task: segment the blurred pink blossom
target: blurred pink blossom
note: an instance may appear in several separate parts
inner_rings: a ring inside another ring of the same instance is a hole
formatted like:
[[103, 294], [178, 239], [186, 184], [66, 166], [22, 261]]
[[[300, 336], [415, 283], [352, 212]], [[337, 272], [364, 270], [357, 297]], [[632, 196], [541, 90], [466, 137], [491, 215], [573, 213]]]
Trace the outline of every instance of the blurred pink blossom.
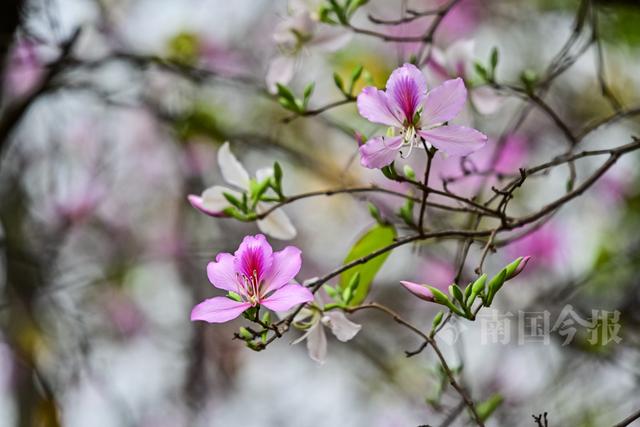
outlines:
[[33, 41], [26, 39], [19, 39], [13, 47], [10, 56], [5, 76], [4, 85], [7, 91], [11, 96], [20, 97], [27, 95], [35, 88], [42, 78], [44, 74], [44, 66], [37, 53], [36, 45]]
[[[562, 261], [563, 257], [563, 232], [559, 228], [552, 224], [547, 223], [524, 237], [515, 241], [506, 247], [506, 256], [513, 258], [528, 255], [526, 262], [530, 257], [536, 261], [528, 271], [532, 271], [536, 268], [545, 267], [551, 267]], [[527, 264], [524, 261], [519, 271]]]

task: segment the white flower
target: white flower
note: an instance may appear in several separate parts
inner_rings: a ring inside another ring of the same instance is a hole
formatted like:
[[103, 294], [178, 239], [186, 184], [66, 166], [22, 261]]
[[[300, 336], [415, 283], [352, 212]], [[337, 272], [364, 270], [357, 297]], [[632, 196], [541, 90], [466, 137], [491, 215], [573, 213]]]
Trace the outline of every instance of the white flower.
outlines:
[[[218, 217], [226, 216], [223, 211], [231, 205], [224, 196], [224, 192], [230, 194], [237, 198], [241, 198], [241, 194], [235, 189], [222, 186], [212, 186], [204, 191], [201, 196], [193, 195], [188, 196], [189, 201], [195, 208], [208, 215]], [[243, 166], [232, 153], [229, 147], [229, 143], [225, 142], [218, 151], [218, 162], [223, 179], [237, 189], [243, 191], [249, 191], [250, 183], [250, 176]], [[296, 230], [287, 216], [280, 208], [273, 211], [263, 219], [257, 220], [258, 228], [264, 233], [281, 240], [288, 240], [296, 237]], [[256, 179], [259, 183], [273, 176], [273, 168], [264, 168], [256, 171]], [[256, 206], [256, 212], [260, 214], [268, 210], [273, 204], [260, 201]]]
[[322, 52], [331, 52], [341, 49], [351, 38], [351, 34], [347, 31], [317, 22], [316, 10], [318, 6], [300, 0], [289, 3], [289, 15], [277, 26], [273, 36], [279, 52], [270, 62], [266, 77], [267, 88], [274, 94], [277, 90], [277, 83], [284, 84], [289, 83], [293, 76], [296, 67], [300, 62], [303, 53]]
[[316, 309], [303, 308], [296, 318], [295, 322], [304, 322], [304, 325], [308, 328], [306, 333], [292, 343], [296, 344], [306, 339], [308, 352], [311, 359], [321, 364], [325, 362], [327, 351], [327, 340], [324, 327], [328, 327], [339, 341], [346, 342], [352, 339], [361, 330], [361, 325], [352, 322], [347, 318], [343, 312], [335, 310], [322, 313]]

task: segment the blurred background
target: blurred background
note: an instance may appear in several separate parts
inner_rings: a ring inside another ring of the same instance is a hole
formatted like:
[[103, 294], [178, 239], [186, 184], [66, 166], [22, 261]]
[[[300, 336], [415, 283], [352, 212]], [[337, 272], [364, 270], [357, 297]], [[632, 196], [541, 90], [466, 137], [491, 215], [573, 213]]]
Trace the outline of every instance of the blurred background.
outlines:
[[[342, 98], [331, 73], [347, 77], [358, 64], [365, 68], [354, 94], [369, 82], [382, 88], [390, 72], [421, 49], [417, 44], [389, 42], [316, 22], [313, 31], [333, 31], [330, 43], [316, 43], [291, 52], [283, 46], [282, 29], [292, 18], [292, 5], [283, 0], [11, 0], [4, 4], [0, 185], [1, 244], [0, 272], [0, 426], [395, 426], [438, 425], [459, 402], [456, 394], [443, 387], [442, 374], [429, 351], [408, 359], [403, 353], [420, 345], [394, 323], [374, 312], [349, 316], [364, 328], [349, 344], [329, 337], [329, 357], [322, 366], [309, 359], [304, 344], [289, 345], [301, 333], [294, 331], [257, 354], [232, 338], [242, 319], [222, 325], [189, 322], [192, 305], [217, 293], [207, 280], [205, 266], [219, 251], [234, 252], [244, 235], [258, 233], [256, 224], [206, 217], [189, 205], [186, 196], [223, 182], [216, 159], [218, 149], [225, 140], [250, 173], [279, 161], [284, 171], [285, 194], [374, 183], [394, 188], [380, 173], [360, 167], [355, 132], [369, 136], [380, 130], [359, 116], [353, 103], [285, 123], [290, 114], [277, 103], [268, 86], [291, 71], [290, 88], [299, 95], [307, 84], [316, 82], [309, 106], [317, 108]], [[480, 322], [454, 322], [443, 334], [443, 350], [478, 402], [499, 395], [502, 400], [488, 426], [536, 426], [531, 414], [549, 413], [549, 426], [611, 426], [640, 407], [640, 278], [640, 186], [637, 154], [625, 155], [597, 184], [524, 237], [488, 256], [486, 271], [495, 271], [519, 255], [534, 255], [525, 273], [503, 290], [495, 305], [498, 313], [549, 312], [552, 320], [573, 318], [575, 328], [598, 311], [618, 312], [616, 340], [594, 340], [584, 327], [565, 345], [566, 333], [549, 332], [549, 342], [517, 342], [514, 329], [506, 342], [480, 343]], [[517, 83], [524, 71], [541, 76], [567, 40], [576, 34], [572, 52], [581, 56], [548, 89], [545, 99], [575, 132], [621, 108], [630, 109], [640, 104], [640, 9], [636, 2], [461, 0], [439, 26], [434, 43], [441, 53], [456, 42], [474, 40], [466, 78], [473, 80], [473, 59], [485, 64], [493, 47], [499, 49], [498, 79]], [[490, 194], [489, 188], [519, 170], [550, 160], [567, 149], [561, 131], [537, 109], [515, 128], [512, 124], [524, 101], [494, 91], [465, 111], [462, 120], [490, 135], [489, 145], [469, 158], [475, 170], [485, 170], [501, 136], [507, 138], [488, 182], [463, 172], [469, 168], [456, 159], [436, 158], [437, 186], [447, 177], [459, 177], [450, 187], [463, 195]], [[397, 199], [361, 194], [305, 199], [284, 208], [298, 232], [293, 243], [304, 251], [300, 281], [321, 275], [342, 264], [354, 241], [374, 223], [365, 202], [372, 201], [388, 216], [401, 205]], [[437, 310], [407, 293], [398, 283], [399, 279], [447, 286], [457, 274], [458, 241], [436, 241], [394, 250], [376, 279], [369, 298], [387, 304], [427, 330]], [[395, 25], [375, 24], [374, 19], [399, 19], [408, 9], [427, 10], [443, 5], [436, 0], [396, 1], [376, 0], [359, 9], [351, 21], [359, 27], [395, 35], [421, 35], [433, 16]], [[510, 207], [516, 215], [532, 212], [565, 192], [569, 171], [563, 166], [527, 181]], [[640, 122], [632, 115], [586, 135], [579, 149], [609, 148], [626, 144], [639, 132]], [[466, 217], [440, 211], [427, 212], [434, 224], [465, 224]], [[576, 164], [578, 182], [596, 169], [603, 158], [589, 157]], [[461, 275], [470, 280], [483, 247], [473, 245]], [[598, 80], [601, 62], [616, 105], [602, 95]], [[426, 66], [429, 85], [438, 84], [438, 75]], [[424, 168], [420, 155], [410, 160], [417, 172]], [[275, 250], [292, 243], [270, 238]], [[465, 425], [463, 415], [451, 425]], [[592, 43], [595, 24], [599, 42]]]

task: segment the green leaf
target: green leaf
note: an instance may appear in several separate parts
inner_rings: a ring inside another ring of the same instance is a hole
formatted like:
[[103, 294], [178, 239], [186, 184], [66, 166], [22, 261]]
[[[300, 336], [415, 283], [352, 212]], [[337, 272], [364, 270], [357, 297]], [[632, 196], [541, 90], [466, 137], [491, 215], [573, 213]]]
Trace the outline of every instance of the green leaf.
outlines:
[[354, 87], [356, 83], [360, 78], [362, 74], [363, 70], [363, 66], [359, 65], [352, 71], [351, 78], [349, 86], [348, 95], [352, 95]]
[[474, 63], [474, 68], [476, 72], [482, 80], [486, 81], [489, 77], [489, 74], [486, 68], [481, 63], [477, 62]]
[[[359, 274], [360, 276], [359, 284], [350, 301], [350, 305], [358, 305], [365, 299], [369, 292], [372, 283], [376, 275], [391, 252], [389, 251], [374, 258], [363, 264], [355, 266], [347, 270], [340, 275], [339, 288], [342, 290], [346, 289], [351, 282], [354, 275]], [[396, 236], [395, 228], [391, 226], [377, 224], [366, 232], [354, 245], [344, 261], [345, 264], [366, 256], [393, 243]]]
[[395, 168], [394, 162], [392, 162], [392, 163], [388, 165], [381, 168], [381, 172], [382, 172], [384, 176], [391, 180], [396, 180], [396, 182], [399, 178], [399, 176], [396, 171]]
[[494, 75], [496, 67], [497, 67], [499, 56], [498, 49], [494, 46], [491, 51], [490, 58], [491, 74]]
[[408, 178], [412, 180], [416, 180], [416, 176], [415, 172], [411, 166], [407, 164], [408, 165], [404, 165], [403, 172], [404, 170], [404, 175]]
[[276, 83], [277, 87], [277, 93], [280, 97], [290, 101], [290, 102], [295, 103], [295, 97], [292, 91], [286, 86], [279, 83]]
[[512, 278], [516, 270], [522, 261], [524, 257], [519, 257], [511, 263], [505, 267], [506, 273], [506, 280], [508, 280]]
[[269, 311], [265, 312], [261, 319], [263, 323], [268, 324], [272, 323], [271, 322], [271, 315]]
[[486, 421], [498, 407], [502, 404], [503, 400], [503, 396], [497, 393], [490, 397], [486, 400], [478, 404], [476, 408], [478, 415], [482, 421]]
[[333, 75], [334, 82], [337, 88], [344, 94], [346, 94], [344, 87], [344, 83], [342, 78], [338, 73], [334, 72]]
[[471, 289], [470, 295], [467, 297], [466, 302], [467, 306], [471, 307], [475, 300], [477, 296], [484, 292], [486, 279], [487, 279], [487, 275], [483, 274], [474, 282], [468, 286], [468, 289]]
[[230, 298], [234, 300], [239, 302], [243, 300], [242, 299], [240, 295], [234, 292], [230, 291], [229, 291], [227, 295]]
[[439, 311], [434, 318], [432, 322], [432, 323], [431, 333], [433, 333], [441, 323], [443, 319], [444, 312], [443, 311]]
[[532, 69], [526, 69], [521, 73], [520, 78], [525, 88], [528, 93], [532, 93], [534, 91], [538, 78], [537, 74]]
[[272, 186], [280, 198], [283, 198], [282, 188], [282, 184], [283, 172], [279, 162], [275, 161], [273, 167]]
[[455, 313], [461, 316], [466, 317], [466, 315], [461, 309], [454, 305], [452, 301], [448, 297], [447, 295], [438, 289], [432, 286], [427, 286], [432, 293], [434, 297], [434, 302], [445, 306]]
[[505, 282], [507, 272], [506, 268], [501, 270], [498, 274], [491, 279], [488, 285], [488, 293], [487, 298], [485, 302], [485, 306], [489, 307], [493, 300], [496, 294]]
[[368, 209], [371, 215], [376, 221], [376, 222], [380, 224], [384, 224], [385, 222], [382, 217], [378, 208], [374, 203], [368, 202]]
[[310, 98], [313, 92], [315, 87], [315, 83], [313, 82], [307, 85], [304, 90], [303, 95], [303, 106], [305, 110], [307, 106]]
[[239, 331], [239, 335], [242, 339], [247, 340], [249, 340], [253, 338], [253, 336], [249, 331], [248, 329], [244, 327], [240, 327]]
[[449, 286], [449, 291], [452, 296], [460, 303], [462, 307], [465, 307], [465, 302], [463, 294], [461, 290], [456, 284], [453, 284]]

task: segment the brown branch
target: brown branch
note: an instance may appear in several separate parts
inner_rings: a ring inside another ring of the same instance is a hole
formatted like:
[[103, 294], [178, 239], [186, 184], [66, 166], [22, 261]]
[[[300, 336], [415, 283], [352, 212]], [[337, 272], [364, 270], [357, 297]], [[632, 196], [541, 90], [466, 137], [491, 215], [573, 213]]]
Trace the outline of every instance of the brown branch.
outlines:
[[80, 29], [77, 29], [61, 46], [61, 52], [58, 59], [48, 65], [46, 73], [36, 87], [32, 89], [31, 93], [24, 97], [16, 100], [13, 103], [6, 107], [0, 119], [0, 160], [6, 149], [6, 145], [13, 131], [19, 123], [24, 115], [35, 101], [42, 95], [52, 90], [56, 89], [54, 82], [58, 75], [66, 69], [73, 48], [80, 34]]
[[639, 410], [634, 413], [620, 422], [612, 426], [613, 427], [625, 427], [629, 425], [636, 420], [640, 419], [640, 410]]

